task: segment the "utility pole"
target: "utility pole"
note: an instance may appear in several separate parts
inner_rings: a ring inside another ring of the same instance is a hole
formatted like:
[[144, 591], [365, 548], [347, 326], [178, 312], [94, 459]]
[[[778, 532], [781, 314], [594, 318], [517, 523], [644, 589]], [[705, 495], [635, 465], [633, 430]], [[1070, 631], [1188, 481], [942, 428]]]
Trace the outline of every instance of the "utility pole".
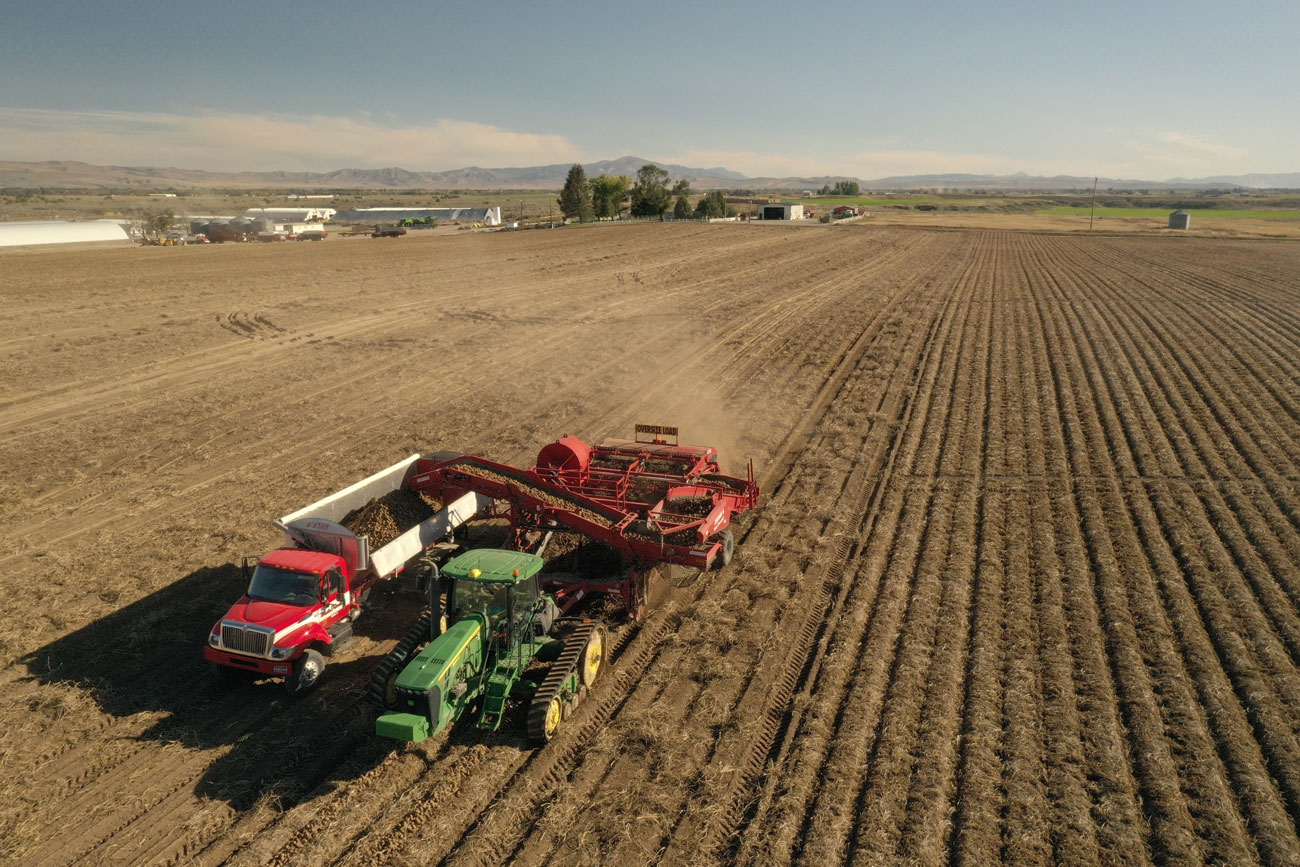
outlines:
[[1095, 175], [1094, 182], [1094, 186], [1092, 194], [1092, 202], [1090, 208], [1090, 220], [1089, 231], [1091, 232], [1093, 228], [1093, 215], [1095, 211], [1095, 198], [1098, 178]]

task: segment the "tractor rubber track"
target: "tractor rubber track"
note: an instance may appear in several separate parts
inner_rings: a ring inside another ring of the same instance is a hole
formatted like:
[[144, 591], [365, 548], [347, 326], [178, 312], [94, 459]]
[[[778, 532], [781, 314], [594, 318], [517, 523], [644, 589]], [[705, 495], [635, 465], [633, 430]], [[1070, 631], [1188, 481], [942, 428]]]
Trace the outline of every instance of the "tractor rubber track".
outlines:
[[[552, 700], [556, 698], [569, 676], [576, 670], [591, 637], [601, 627], [593, 621], [588, 621], [578, 625], [576, 629], [566, 637], [560, 655], [552, 665], [530, 703], [527, 715], [526, 728], [529, 739], [535, 744], [543, 745], [550, 740], [546, 733], [547, 714]], [[584, 687], [579, 692], [577, 699], [565, 708], [565, 716], [580, 706]]]

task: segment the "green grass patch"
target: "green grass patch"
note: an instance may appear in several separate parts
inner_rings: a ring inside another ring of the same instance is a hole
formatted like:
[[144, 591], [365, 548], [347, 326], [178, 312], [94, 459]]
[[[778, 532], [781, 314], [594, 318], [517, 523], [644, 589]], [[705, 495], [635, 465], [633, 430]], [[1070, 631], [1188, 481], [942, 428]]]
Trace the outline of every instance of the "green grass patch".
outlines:
[[[1282, 209], [1263, 209], [1245, 210], [1223, 209], [1185, 209], [1193, 218], [1224, 218], [1277, 219], [1295, 220], [1300, 219], [1300, 210]], [[1099, 217], [1134, 218], [1149, 218], [1167, 221], [1171, 210], [1160, 208], [1141, 208], [1097, 207], [1094, 214]], [[1070, 215], [1084, 217], [1089, 216], [1089, 207], [1056, 207], [1047, 209], [1041, 209], [1036, 213], [1050, 215]]]
[[833, 196], [809, 198], [797, 197], [790, 200], [807, 205], [834, 207], [846, 205], [874, 207], [900, 206], [907, 207], [917, 204], [939, 204], [960, 205], [1003, 204], [1008, 200], [1002, 199], [956, 199], [949, 197], [923, 196], [891, 197], [842, 197]]

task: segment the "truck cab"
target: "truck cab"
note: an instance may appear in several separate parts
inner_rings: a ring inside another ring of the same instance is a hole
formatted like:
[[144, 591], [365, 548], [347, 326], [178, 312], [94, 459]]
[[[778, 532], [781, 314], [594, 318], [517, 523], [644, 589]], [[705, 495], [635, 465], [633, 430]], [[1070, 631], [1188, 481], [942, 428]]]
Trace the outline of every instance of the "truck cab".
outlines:
[[285, 677], [290, 694], [300, 694], [313, 686], [324, 667], [324, 655], [332, 653], [336, 644], [351, 636], [350, 619], [360, 609], [350, 584], [351, 574], [346, 559], [336, 554], [282, 547], [262, 557], [252, 571], [246, 592], [212, 628], [203, 656], [224, 671], [236, 669], [274, 677]]

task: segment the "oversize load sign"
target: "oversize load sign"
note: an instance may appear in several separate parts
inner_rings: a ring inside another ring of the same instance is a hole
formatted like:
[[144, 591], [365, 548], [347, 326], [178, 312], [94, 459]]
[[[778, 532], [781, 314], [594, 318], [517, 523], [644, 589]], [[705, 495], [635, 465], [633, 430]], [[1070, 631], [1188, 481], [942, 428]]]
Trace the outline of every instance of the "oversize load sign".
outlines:
[[648, 435], [658, 437], [673, 437], [675, 440], [678, 436], [678, 428], [674, 426], [668, 426], [636, 424], [635, 429], [636, 436], [638, 440], [644, 435]]

